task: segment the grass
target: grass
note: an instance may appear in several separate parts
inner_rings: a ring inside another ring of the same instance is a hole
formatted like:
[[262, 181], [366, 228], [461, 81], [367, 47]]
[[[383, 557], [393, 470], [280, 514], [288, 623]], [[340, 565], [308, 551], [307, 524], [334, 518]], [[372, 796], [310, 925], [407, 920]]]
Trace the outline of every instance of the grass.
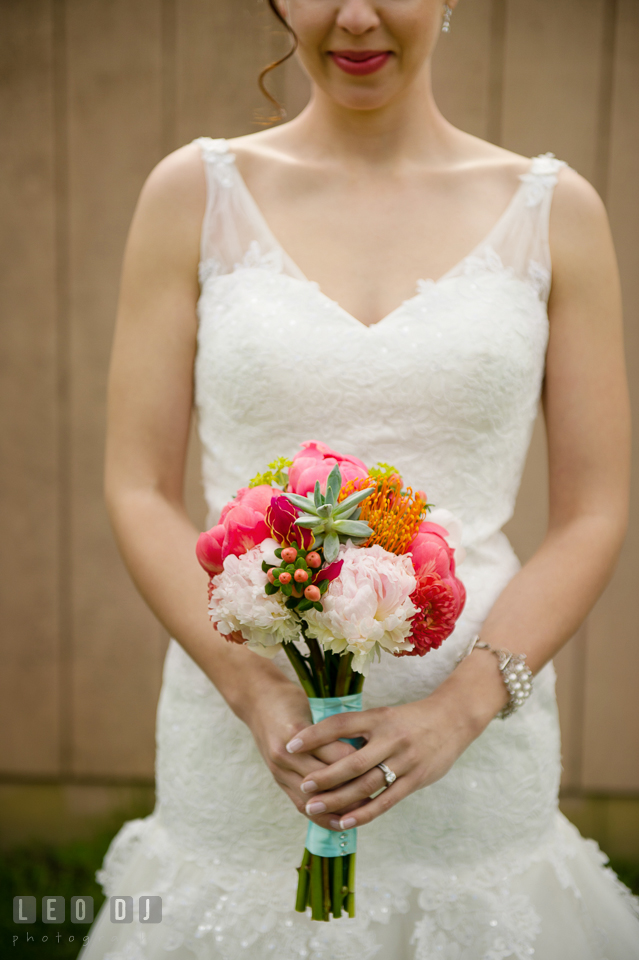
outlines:
[[[44, 960], [49, 957], [59, 960], [71, 960], [76, 957], [90, 927], [70, 923], [68, 917], [71, 896], [88, 895], [94, 897], [94, 916], [98, 911], [104, 898], [94, 876], [96, 870], [100, 867], [109, 842], [120, 825], [119, 821], [104, 827], [90, 840], [53, 845], [31, 843], [5, 851], [0, 860], [0, 956], [20, 960]], [[46, 895], [64, 896], [67, 907], [67, 919], [60, 925], [43, 924], [40, 918], [41, 898]], [[14, 924], [12, 915], [13, 897], [20, 894], [36, 896], [38, 922], [32, 925]], [[612, 861], [611, 865], [620, 878], [635, 894], [639, 895], [639, 862], [623, 861]], [[19, 938], [12, 947], [14, 935]], [[27, 934], [33, 938], [27, 942]]]
[[617, 860], [611, 859], [610, 865], [620, 879], [635, 895], [639, 896], [639, 862], [635, 862], [626, 860]]
[[[105, 899], [95, 879], [95, 872], [100, 866], [109, 843], [121, 823], [102, 828], [92, 839], [56, 845], [30, 843], [4, 851], [0, 857], [0, 956], [21, 960], [42, 960], [49, 957], [59, 960], [69, 960], [76, 957], [89, 930], [89, 925], [72, 924], [68, 917], [71, 897], [85, 895], [94, 897], [94, 917]], [[64, 923], [55, 925], [41, 923], [41, 898], [46, 895], [65, 896], [66, 918]], [[37, 920], [35, 924], [17, 924], [13, 922], [13, 897], [20, 894], [36, 896]]]

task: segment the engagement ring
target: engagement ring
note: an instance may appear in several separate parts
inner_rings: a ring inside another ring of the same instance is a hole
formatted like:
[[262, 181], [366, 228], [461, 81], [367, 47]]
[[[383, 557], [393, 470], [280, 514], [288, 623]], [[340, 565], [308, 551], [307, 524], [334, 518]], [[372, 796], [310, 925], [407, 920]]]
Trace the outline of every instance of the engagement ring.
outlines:
[[377, 765], [383, 773], [387, 786], [389, 786], [397, 780], [397, 775], [384, 763], [382, 762]]

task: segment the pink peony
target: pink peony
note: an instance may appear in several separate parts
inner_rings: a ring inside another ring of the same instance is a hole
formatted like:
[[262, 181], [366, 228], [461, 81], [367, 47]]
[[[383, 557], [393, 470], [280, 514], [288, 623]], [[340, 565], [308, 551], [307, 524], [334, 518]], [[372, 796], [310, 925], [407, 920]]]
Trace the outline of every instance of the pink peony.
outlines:
[[252, 488], [240, 488], [237, 492], [233, 500], [226, 504], [223, 508], [220, 515], [220, 522], [222, 522], [228, 513], [240, 506], [251, 509], [260, 514], [265, 515], [272, 499], [279, 491], [269, 485], [263, 484]]
[[221, 513], [220, 522], [213, 528], [200, 535], [196, 547], [196, 555], [203, 568], [212, 576], [221, 573], [224, 561], [228, 555], [240, 556], [271, 536], [265, 520], [265, 515], [272, 498], [279, 492], [274, 488], [264, 484], [253, 488], [241, 488], [234, 499], [225, 505]]
[[221, 572], [223, 568], [223, 563], [222, 550], [224, 541], [225, 529], [223, 524], [219, 524], [208, 531], [201, 533], [196, 544], [196, 556], [201, 566], [212, 576]]
[[296, 493], [303, 496], [314, 490], [316, 481], [320, 481], [321, 492], [326, 493], [326, 481], [329, 474], [335, 465], [339, 463], [342, 479], [342, 485], [352, 480], [368, 477], [368, 470], [364, 463], [357, 458], [339, 454], [321, 442], [309, 441], [302, 444], [300, 450], [293, 459], [293, 463], [288, 472], [290, 492]]
[[447, 542], [448, 530], [433, 522], [423, 521], [419, 526], [418, 530], [407, 550], [412, 556], [414, 567], [418, 575], [422, 569], [432, 567], [434, 573], [442, 579], [449, 577], [455, 570], [454, 551]]

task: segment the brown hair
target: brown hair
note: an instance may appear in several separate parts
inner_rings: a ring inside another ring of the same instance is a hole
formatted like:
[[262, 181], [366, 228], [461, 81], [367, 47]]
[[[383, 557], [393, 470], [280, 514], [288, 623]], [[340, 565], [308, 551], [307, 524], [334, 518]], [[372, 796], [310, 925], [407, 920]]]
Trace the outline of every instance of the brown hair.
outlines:
[[291, 49], [285, 55], [269, 64], [260, 72], [258, 80], [258, 86], [265, 97], [277, 108], [279, 116], [269, 119], [276, 120], [285, 118], [286, 112], [283, 106], [268, 90], [265, 85], [264, 80], [268, 73], [288, 60], [296, 51], [298, 44], [298, 39], [293, 29], [279, 10], [276, 4], [276, 0], [268, 0], [269, 5], [274, 14], [280, 22], [285, 27], [293, 42]]

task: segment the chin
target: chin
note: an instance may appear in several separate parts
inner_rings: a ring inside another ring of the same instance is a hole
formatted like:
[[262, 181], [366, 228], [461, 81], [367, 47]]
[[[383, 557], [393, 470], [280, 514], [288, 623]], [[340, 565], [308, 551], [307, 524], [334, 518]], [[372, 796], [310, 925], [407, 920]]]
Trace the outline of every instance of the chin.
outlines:
[[341, 107], [351, 110], [371, 111], [381, 109], [391, 102], [400, 91], [393, 85], [392, 89], [389, 85], [384, 84], [376, 89], [350, 86], [345, 89], [341, 84], [338, 89], [332, 85], [324, 87], [324, 92], [332, 100]]

